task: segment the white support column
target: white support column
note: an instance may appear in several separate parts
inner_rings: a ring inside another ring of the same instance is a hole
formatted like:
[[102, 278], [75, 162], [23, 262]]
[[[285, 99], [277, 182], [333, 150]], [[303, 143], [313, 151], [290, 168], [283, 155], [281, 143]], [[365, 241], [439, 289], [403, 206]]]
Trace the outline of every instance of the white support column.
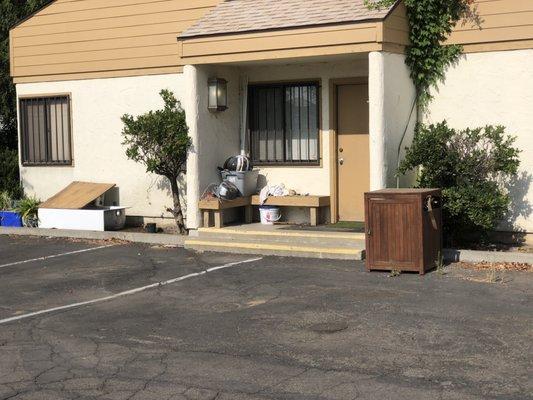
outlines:
[[[187, 90], [185, 107], [189, 129], [189, 134], [192, 139], [192, 148], [189, 154], [187, 165], [187, 228], [192, 229], [197, 229], [201, 226], [202, 220], [198, 207], [198, 201], [208, 185], [214, 183], [219, 183], [220, 179], [217, 167], [222, 165], [227, 158], [240, 153], [240, 137], [239, 128], [240, 124], [239, 81], [239, 71], [236, 67], [194, 66], [189, 65], [184, 67], [184, 72]], [[208, 112], [207, 85], [209, 77], [224, 78], [228, 83], [228, 110], [221, 112]]]
[[189, 153], [187, 161], [186, 186], [187, 209], [186, 210], [187, 216], [186, 220], [188, 229], [195, 229], [199, 228], [201, 219], [198, 204], [200, 198], [199, 171], [199, 159], [198, 155], [199, 139], [198, 125], [199, 117], [198, 77], [198, 72], [196, 67], [191, 65], [186, 65], [183, 72], [186, 84], [186, 95], [183, 104], [186, 114], [187, 124], [189, 128], [189, 135], [192, 140], [192, 147]]
[[380, 52], [371, 52], [369, 55], [369, 117], [370, 154], [370, 184], [371, 190], [378, 190], [386, 187], [387, 167], [385, 153], [385, 82], [385, 75], [384, 55]]
[[[404, 55], [381, 52], [370, 52], [369, 57], [369, 112], [371, 179], [371, 189], [376, 190], [396, 186], [396, 176], [398, 161], [398, 149], [400, 148], [400, 160], [404, 154], [404, 148], [411, 143], [416, 122], [416, 109], [412, 110], [415, 97], [415, 89], [411, 79]], [[413, 175], [401, 179], [400, 186], [405, 187], [413, 183]]]

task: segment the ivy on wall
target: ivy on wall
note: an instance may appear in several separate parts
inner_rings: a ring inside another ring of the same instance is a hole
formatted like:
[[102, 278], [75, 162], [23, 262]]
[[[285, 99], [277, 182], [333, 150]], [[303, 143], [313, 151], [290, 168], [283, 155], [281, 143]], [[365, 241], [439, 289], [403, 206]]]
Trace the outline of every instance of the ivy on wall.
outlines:
[[[463, 19], [475, 19], [475, 14], [471, 7], [474, 0], [404, 0], [407, 12], [410, 44], [406, 49], [406, 63], [410, 69], [412, 79], [416, 88], [418, 105], [423, 111], [432, 99], [431, 89], [437, 87], [439, 82], [444, 79], [447, 68], [458, 60], [463, 50], [461, 45], [448, 45], [444, 43], [458, 22]], [[375, 9], [389, 7], [395, 4], [398, 0], [364, 0], [368, 8]]]

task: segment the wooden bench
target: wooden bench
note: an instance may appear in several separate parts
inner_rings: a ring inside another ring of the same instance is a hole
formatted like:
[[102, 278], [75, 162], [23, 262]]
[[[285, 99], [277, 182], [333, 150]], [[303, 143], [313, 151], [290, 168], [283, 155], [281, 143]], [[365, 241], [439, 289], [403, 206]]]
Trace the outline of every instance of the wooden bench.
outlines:
[[199, 208], [203, 215], [203, 227], [211, 227], [211, 214], [214, 214], [214, 224], [215, 228], [222, 228], [224, 225], [224, 210], [236, 208], [240, 207], [244, 207], [245, 211], [245, 223], [252, 223], [252, 214], [251, 197], [241, 197], [234, 200], [220, 200], [216, 198], [201, 200], [199, 203]]
[[[263, 205], [267, 206], [290, 207], [298, 207], [309, 208], [310, 212], [310, 222], [311, 226], [317, 226], [318, 222], [318, 212], [321, 207], [326, 207], [330, 205], [330, 196], [284, 196], [278, 197], [274, 196], [270, 196]], [[260, 197], [256, 195], [252, 197], [252, 205], [257, 206], [261, 206]]]

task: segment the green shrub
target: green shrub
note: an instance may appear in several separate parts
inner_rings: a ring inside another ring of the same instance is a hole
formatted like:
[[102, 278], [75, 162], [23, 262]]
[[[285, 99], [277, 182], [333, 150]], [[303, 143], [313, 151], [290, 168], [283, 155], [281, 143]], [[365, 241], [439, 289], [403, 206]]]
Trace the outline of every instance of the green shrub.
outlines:
[[14, 210], [20, 214], [25, 225], [31, 227], [37, 227], [37, 222], [38, 208], [41, 201], [34, 197], [26, 197], [17, 202], [17, 204]]
[[13, 205], [13, 201], [10, 194], [6, 191], [1, 191], [0, 194], [0, 211], [8, 211], [12, 209]]
[[510, 198], [503, 185], [516, 175], [520, 163], [519, 158], [520, 151], [514, 147], [515, 138], [507, 135], [503, 126], [487, 126], [482, 128], [459, 130], [451, 129], [445, 121], [435, 125], [418, 124], [413, 142], [407, 150], [405, 158], [400, 165], [399, 173], [404, 174], [413, 169], [418, 169], [417, 187], [430, 188], [442, 188], [444, 201], [443, 212], [445, 237], [448, 244], [459, 244], [486, 239], [488, 233], [496, 228], [497, 224], [503, 219], [509, 208]]
[[14, 199], [22, 198], [23, 194], [22, 188], [20, 184], [19, 175], [18, 154], [16, 150], [0, 147], [0, 192], [6, 192]]

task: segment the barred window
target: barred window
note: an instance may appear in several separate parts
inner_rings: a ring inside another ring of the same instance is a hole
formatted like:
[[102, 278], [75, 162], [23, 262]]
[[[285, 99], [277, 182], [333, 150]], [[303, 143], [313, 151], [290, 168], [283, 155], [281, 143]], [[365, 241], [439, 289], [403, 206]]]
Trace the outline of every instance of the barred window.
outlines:
[[20, 108], [19, 106], [21, 139], [22, 161], [24, 165], [72, 165], [70, 117], [70, 101], [69, 96], [51, 96], [47, 97], [26, 98], [20, 99]]
[[317, 83], [295, 83], [291, 84], [255, 85], [249, 87], [249, 120], [251, 155], [254, 163], [258, 165], [279, 164], [318, 164], [319, 160], [319, 87]]

